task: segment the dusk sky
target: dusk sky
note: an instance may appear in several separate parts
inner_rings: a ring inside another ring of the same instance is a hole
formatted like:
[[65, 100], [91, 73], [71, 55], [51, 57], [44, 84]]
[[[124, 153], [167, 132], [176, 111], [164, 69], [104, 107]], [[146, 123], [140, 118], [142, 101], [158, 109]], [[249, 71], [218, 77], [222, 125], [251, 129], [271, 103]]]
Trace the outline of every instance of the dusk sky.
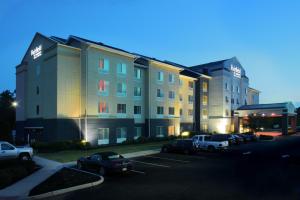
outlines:
[[125, 0], [71, 1], [61, 0], [42, 1], [18, 0], [0, 0], [0, 42], [2, 46], [0, 50], [1, 69], [0, 82], [0, 91], [7, 89], [15, 90], [15, 66], [20, 63], [35, 33], [39, 32], [47, 36], [56, 36], [66, 38], [70, 35], [74, 35], [101, 42], [130, 51], [164, 60], [168, 60], [189, 66], [230, 58], [236, 56], [245, 69], [250, 81], [250, 86], [261, 91], [260, 102], [265, 103], [292, 101], [300, 106], [300, 11], [300, 1], [294, 0], [286, 1], [280, 0], [276, 1], [250, 0], [209, 0], [204, 1], [194, 0], [163, 0]]

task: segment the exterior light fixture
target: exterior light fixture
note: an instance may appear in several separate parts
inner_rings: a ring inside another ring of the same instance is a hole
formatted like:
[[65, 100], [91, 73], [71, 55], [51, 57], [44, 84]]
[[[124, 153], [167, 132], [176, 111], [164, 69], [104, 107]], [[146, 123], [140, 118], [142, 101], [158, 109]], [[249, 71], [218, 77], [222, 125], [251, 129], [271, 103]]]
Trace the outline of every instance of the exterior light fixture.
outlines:
[[185, 131], [181, 133], [181, 136], [185, 136], [188, 137], [190, 133], [191, 132]]
[[11, 106], [16, 108], [18, 106], [18, 102], [17, 101], [13, 101], [11, 105], [13, 105]]

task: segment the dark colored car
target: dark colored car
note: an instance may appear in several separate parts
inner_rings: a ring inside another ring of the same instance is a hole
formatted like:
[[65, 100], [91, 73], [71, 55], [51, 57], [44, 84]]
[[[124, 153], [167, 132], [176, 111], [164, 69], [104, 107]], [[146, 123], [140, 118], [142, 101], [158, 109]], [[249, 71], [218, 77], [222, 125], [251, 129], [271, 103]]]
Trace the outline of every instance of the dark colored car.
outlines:
[[243, 133], [242, 135], [245, 137], [246, 141], [257, 141], [257, 136], [253, 133]]
[[211, 139], [215, 141], [228, 141], [229, 145], [237, 144], [236, 138], [234, 136], [230, 134], [213, 134]]
[[241, 144], [246, 142], [244, 136], [241, 134], [231, 134], [235, 137], [237, 144]]
[[191, 154], [196, 152], [196, 150], [193, 144], [193, 140], [191, 139], [177, 139], [168, 144], [163, 145], [161, 149], [162, 152], [166, 153], [170, 152], [174, 153], [178, 153]]
[[90, 155], [92, 156], [85, 157], [81, 157], [81, 158], [77, 160], [77, 168], [91, 171], [101, 174], [99, 175], [104, 175], [108, 173], [115, 173], [126, 172], [132, 170], [133, 166], [132, 162], [120, 155], [114, 152], [100, 152], [102, 153], [97, 153]]

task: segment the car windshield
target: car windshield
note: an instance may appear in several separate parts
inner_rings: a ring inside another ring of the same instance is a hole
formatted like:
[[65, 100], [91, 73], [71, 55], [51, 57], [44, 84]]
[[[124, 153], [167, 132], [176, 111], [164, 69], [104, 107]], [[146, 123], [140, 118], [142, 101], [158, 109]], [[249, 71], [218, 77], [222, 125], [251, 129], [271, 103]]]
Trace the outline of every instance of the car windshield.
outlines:
[[114, 160], [122, 158], [122, 156], [118, 154], [113, 152], [109, 152], [109, 153], [102, 154], [102, 159], [105, 160]]

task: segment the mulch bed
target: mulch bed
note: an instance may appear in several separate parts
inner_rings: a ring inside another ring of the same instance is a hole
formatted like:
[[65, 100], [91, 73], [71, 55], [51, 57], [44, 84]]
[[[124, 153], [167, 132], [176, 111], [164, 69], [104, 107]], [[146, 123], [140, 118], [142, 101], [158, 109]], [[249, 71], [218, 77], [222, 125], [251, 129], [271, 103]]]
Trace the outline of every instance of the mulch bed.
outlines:
[[7, 187], [20, 180], [31, 174], [41, 168], [37, 165], [32, 161], [28, 161], [10, 160], [0, 161], [0, 189]]
[[67, 188], [75, 186], [93, 182], [100, 180], [100, 177], [96, 175], [91, 174], [79, 171], [69, 168], [63, 168], [51, 176], [46, 180], [31, 190], [29, 196], [37, 195], [53, 191]]

